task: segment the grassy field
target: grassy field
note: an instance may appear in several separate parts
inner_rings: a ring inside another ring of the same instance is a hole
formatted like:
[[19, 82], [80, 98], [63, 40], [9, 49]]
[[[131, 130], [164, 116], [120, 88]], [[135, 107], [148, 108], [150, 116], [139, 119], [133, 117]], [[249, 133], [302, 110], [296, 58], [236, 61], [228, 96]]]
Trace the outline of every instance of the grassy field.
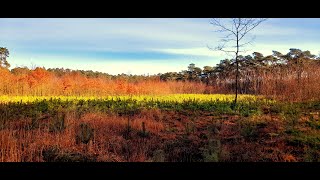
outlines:
[[[186, 101], [190, 101], [190, 100], [202, 102], [215, 101], [223, 101], [230, 102], [234, 100], [234, 95], [218, 94], [173, 94], [169, 95], [139, 95], [107, 96], [103, 97], [87, 96], [0, 96], [0, 102], [4, 103], [13, 102], [19, 102], [26, 103], [45, 100], [49, 100], [58, 99], [62, 101], [77, 101], [82, 100], [86, 101], [91, 100], [132, 100], [140, 102], [151, 101], [156, 101], [165, 102], [167, 101], [172, 102], [176, 102], [180, 103]], [[239, 95], [239, 101], [253, 101], [259, 99], [263, 99], [263, 96], [243, 95]]]
[[116, 96], [94, 97], [58, 96], [53, 97], [43, 96], [0, 96], [0, 161], [40, 161], [146, 161], [190, 162], [223, 161], [320, 161], [320, 116], [320, 102], [314, 101], [294, 103], [284, 102], [279, 102], [259, 96], [240, 95], [238, 105], [232, 109], [233, 95], [176, 94], [164, 96]]

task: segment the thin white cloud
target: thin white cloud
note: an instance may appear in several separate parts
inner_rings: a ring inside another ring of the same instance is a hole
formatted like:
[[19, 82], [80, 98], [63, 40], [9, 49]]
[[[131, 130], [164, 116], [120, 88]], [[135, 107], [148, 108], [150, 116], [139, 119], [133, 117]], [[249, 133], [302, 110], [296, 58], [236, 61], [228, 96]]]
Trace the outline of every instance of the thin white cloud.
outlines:
[[312, 53], [316, 55], [318, 55], [320, 51], [320, 43], [312, 42], [308, 42], [310, 43], [279, 43], [269, 44], [257, 43], [253, 45], [250, 49], [253, 49], [249, 52], [253, 52], [254, 51], [262, 53], [264, 55], [271, 55], [273, 50], [278, 51], [284, 54], [289, 52], [289, 49], [292, 48], [296, 48], [300, 49], [304, 51], [308, 50]]
[[217, 64], [221, 60], [218, 58], [213, 58], [209, 57], [205, 58], [196, 58], [174, 59], [169, 59], [163, 60], [155, 59], [141, 60], [137, 59], [133, 61], [132, 59], [120, 59], [116, 60], [110, 59], [103, 59], [85, 58], [87, 57], [79, 58], [73, 58], [69, 56], [57, 55], [54, 56], [40, 55], [25, 54], [21, 56], [10, 56], [8, 60], [11, 64], [13, 68], [17, 66], [26, 66], [30, 68], [35, 66], [39, 67], [52, 68], [64, 68], [84, 70], [90, 70], [103, 72], [115, 75], [123, 73], [135, 74], [142, 75], [140, 74], [150, 75], [154, 74], [170, 72], [179, 72], [187, 69], [187, 66], [191, 63], [195, 63], [197, 67], [201, 68], [208, 65], [213, 66]]
[[264, 22], [259, 26], [256, 27], [256, 28], [251, 31], [251, 34], [258, 36], [291, 36], [299, 34], [300, 31], [301, 33], [301, 30], [299, 30], [299, 27], [294, 28], [292, 27], [279, 26], [279, 25], [272, 23], [268, 23], [268, 21], [265, 22]]
[[218, 57], [223, 55], [225, 54], [220, 51], [217, 51], [211, 50], [207, 47], [197, 47], [193, 48], [183, 48], [159, 49], [151, 49], [154, 51], [166, 53], [174, 54], [195, 56], [201, 56], [214, 57]]
[[57, 68], [64, 68], [84, 70], [91, 70], [96, 71], [103, 72], [115, 75], [123, 73], [132, 74], [144, 75], [151, 74], [149, 75], [168, 72], [178, 72], [182, 70], [185, 70], [189, 63], [194, 62], [189, 60], [181, 60], [177, 61], [176, 59], [161, 60], [155, 59], [146, 60], [148, 61], [140, 60], [133, 61], [130, 59], [121, 59], [116, 61], [111, 59], [105, 59], [101, 60], [86, 58], [73, 58], [62, 56], [53, 56], [39, 55], [37, 56], [25, 55], [21, 57], [17, 56], [13, 56], [8, 59], [12, 66], [11, 68], [17, 67], [26, 66], [30, 68], [34, 67]]

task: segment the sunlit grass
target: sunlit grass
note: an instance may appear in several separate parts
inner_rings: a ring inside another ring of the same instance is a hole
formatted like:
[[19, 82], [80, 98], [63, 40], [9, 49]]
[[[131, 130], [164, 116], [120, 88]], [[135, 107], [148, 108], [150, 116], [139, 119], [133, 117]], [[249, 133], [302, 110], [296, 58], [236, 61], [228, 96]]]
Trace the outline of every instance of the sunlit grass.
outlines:
[[[185, 101], [190, 101], [190, 100], [202, 102], [219, 101], [230, 102], [234, 100], [234, 95], [218, 94], [173, 94], [171, 95], [138, 95], [112, 96], [98, 97], [90, 96], [0, 96], [0, 102], [2, 103], [15, 102], [19, 102], [24, 103], [37, 101], [55, 99], [59, 99], [62, 101], [95, 100], [134, 100], [138, 102], [158, 101], [163, 102], [174, 102], [181, 103]], [[259, 100], [263, 99], [263, 96], [245, 95], [239, 95], [238, 100], [243, 102], [248, 101], [252, 101]]]

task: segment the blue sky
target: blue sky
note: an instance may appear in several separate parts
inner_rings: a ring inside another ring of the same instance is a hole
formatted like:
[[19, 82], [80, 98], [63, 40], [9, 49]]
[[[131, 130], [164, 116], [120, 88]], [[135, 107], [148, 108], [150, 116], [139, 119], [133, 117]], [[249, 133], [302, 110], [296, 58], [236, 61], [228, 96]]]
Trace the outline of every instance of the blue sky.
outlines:
[[[21, 66], [43, 66], [47, 68], [59, 67], [106, 72], [110, 74], [128, 73], [135, 74], [154, 74], [172, 71], [180, 71], [186, 69], [189, 63], [194, 63], [200, 67], [207, 65], [214, 66], [222, 59], [231, 57], [222, 52], [210, 51], [207, 46], [216, 47], [219, 43], [219, 38], [223, 35], [215, 32], [215, 28], [209, 23], [211, 19], [169, 18], [106, 18], [90, 19], [92, 18], [60, 19], [48, 19], [44, 18], [34, 19], [24, 19], [0, 18], [0, 47], [7, 47], [11, 53], [8, 60], [12, 67]], [[274, 50], [286, 53], [291, 48], [299, 48], [303, 50], [309, 50], [314, 54], [318, 55], [320, 51], [320, 19], [315, 18], [305, 19], [287, 19], [280, 18], [276, 19], [269, 19], [253, 30], [251, 34], [256, 36], [252, 45], [248, 45], [245, 49], [249, 50], [244, 54], [251, 54], [254, 50], [268, 56]]]

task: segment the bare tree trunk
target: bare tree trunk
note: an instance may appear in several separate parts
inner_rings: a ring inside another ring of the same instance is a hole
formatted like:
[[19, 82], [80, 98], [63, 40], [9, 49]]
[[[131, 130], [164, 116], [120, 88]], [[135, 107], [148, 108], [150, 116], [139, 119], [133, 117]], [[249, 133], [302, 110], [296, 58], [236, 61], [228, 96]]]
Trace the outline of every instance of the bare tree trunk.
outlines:
[[235, 94], [236, 92], [234, 103], [236, 106], [238, 94], [238, 81], [239, 73], [238, 69], [239, 67], [237, 59], [236, 60], [236, 64], [237, 68], [236, 75], [236, 85], [235, 90], [236, 88]]
[[239, 46], [239, 42], [238, 31], [236, 34], [236, 48], [237, 46], [236, 55], [236, 60], [235, 58], [236, 66], [236, 85], [235, 89], [236, 87], [236, 92], [234, 93], [236, 93], [234, 101], [234, 107], [235, 107], [237, 103], [238, 93], [238, 87], [239, 71], [239, 64], [238, 60]]

